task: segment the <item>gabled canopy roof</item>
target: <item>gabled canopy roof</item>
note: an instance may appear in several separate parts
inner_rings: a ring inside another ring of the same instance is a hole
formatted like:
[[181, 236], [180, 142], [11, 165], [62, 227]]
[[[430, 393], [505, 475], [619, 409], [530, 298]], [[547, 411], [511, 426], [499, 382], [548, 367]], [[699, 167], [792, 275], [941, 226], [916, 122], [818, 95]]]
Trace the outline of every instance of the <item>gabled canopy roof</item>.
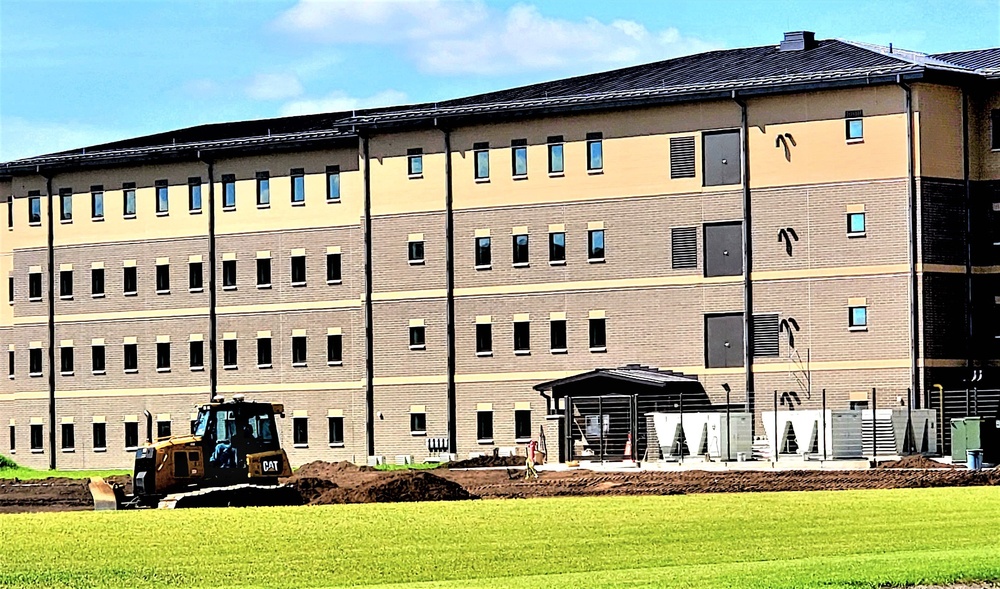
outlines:
[[540, 392], [553, 390], [553, 397], [561, 397], [571, 393], [591, 392], [594, 387], [601, 388], [605, 385], [616, 383], [627, 385], [638, 385], [630, 389], [629, 393], [640, 393], [645, 391], [650, 393], [663, 392], [668, 389], [675, 390], [682, 389], [686, 392], [690, 391], [705, 394], [702, 384], [694, 377], [671, 371], [635, 364], [631, 364], [618, 368], [600, 368], [564, 378], [541, 383], [532, 388]]

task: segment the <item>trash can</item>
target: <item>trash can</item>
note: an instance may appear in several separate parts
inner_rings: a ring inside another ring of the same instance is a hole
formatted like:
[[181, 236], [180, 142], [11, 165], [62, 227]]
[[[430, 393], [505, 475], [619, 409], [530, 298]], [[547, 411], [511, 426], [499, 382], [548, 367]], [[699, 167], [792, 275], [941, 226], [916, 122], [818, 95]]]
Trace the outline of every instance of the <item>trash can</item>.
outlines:
[[971, 470], [981, 470], [983, 465], [983, 449], [967, 449], [967, 468]]

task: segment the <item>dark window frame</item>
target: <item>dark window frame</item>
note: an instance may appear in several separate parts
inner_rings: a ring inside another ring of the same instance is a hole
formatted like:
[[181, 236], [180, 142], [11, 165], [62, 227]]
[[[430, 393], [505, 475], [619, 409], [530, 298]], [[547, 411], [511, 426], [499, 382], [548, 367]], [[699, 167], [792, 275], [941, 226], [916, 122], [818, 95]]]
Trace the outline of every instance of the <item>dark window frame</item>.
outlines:
[[491, 410], [477, 410], [477, 442], [492, 444], [494, 437], [494, 412]]
[[[603, 162], [603, 133], [599, 132], [592, 132], [586, 134], [587, 158], [587, 171], [590, 173], [595, 173], [603, 171], [604, 167]], [[595, 146], [597, 151], [596, 157], [597, 162], [595, 165], [595, 154], [594, 152]]]
[[106, 346], [103, 344], [92, 344], [91, 349], [92, 370], [92, 374], [97, 375], [101, 375], [106, 374]]
[[339, 366], [343, 364], [343, 338], [342, 334], [327, 334], [327, 366]]
[[514, 409], [514, 433], [515, 441], [523, 443], [530, 440], [532, 437], [531, 409]]
[[138, 348], [137, 344], [123, 344], [123, 369], [125, 373], [138, 373]]
[[136, 185], [133, 181], [128, 183], [123, 183], [123, 218], [128, 219], [132, 219], [136, 218], [137, 212]]
[[60, 376], [73, 376], [75, 372], [75, 355], [73, 346], [60, 346]]
[[255, 175], [256, 197], [256, 204], [257, 208], [270, 208], [270, 176], [268, 171], [258, 171]]
[[529, 355], [531, 347], [530, 324], [530, 320], [526, 321], [513, 321], [513, 350], [515, 355]]
[[[550, 265], [564, 265], [566, 262], [566, 235], [565, 231], [553, 231], [549, 233], [549, 261]], [[556, 242], [561, 240], [561, 244]]]
[[422, 178], [423, 174], [422, 160], [423, 152], [422, 148], [412, 148], [407, 150], [407, 174], [409, 179], [417, 179]]
[[590, 352], [603, 352], [607, 351], [607, 320], [603, 317], [593, 317], [588, 319], [589, 345]]
[[230, 260], [222, 260], [222, 286], [223, 290], [237, 290], [237, 260], [234, 259]]
[[272, 261], [270, 257], [258, 257], [256, 260], [256, 288], [261, 289], [270, 289], [272, 286]]
[[335, 203], [340, 202], [341, 198], [340, 165], [326, 166], [326, 203]]
[[[869, 325], [868, 308], [868, 304], [863, 305], [852, 305], [848, 306], [848, 328], [852, 331], [867, 331]], [[863, 313], [862, 321], [856, 321], [855, 312], [859, 310]]]
[[291, 341], [291, 365], [294, 367], [307, 367], [308, 348], [307, 337], [303, 335], [301, 336], [292, 336]]
[[[847, 235], [850, 237], [862, 237], [866, 236], [867, 230], [867, 218], [866, 211], [856, 211], [854, 212], [850, 212], [846, 214], [847, 226]], [[861, 218], [861, 230], [855, 230], [852, 222], [856, 218]]]
[[32, 423], [29, 428], [30, 440], [30, 448], [32, 452], [40, 452], [44, 450], [44, 435], [43, 424]]
[[203, 206], [202, 197], [202, 182], [201, 177], [188, 177], [188, 198], [189, 212], [193, 214], [201, 212]]
[[530, 236], [526, 233], [512, 234], [512, 261], [513, 267], [528, 267], [530, 264]]
[[[511, 141], [511, 156], [512, 160], [511, 169], [513, 178], [518, 179], [526, 178], [528, 174], [527, 139], [515, 139]], [[523, 162], [523, 169], [519, 169], [518, 162], [519, 162], [518, 155], [524, 156], [519, 160]]]
[[271, 336], [263, 337], [257, 337], [257, 368], [262, 369], [268, 369], [273, 367], [273, 342]]
[[95, 221], [103, 220], [105, 216], [104, 205], [104, 191], [102, 185], [91, 186], [91, 219]]
[[156, 366], [157, 372], [169, 372], [171, 368], [171, 342], [156, 342]]
[[344, 436], [344, 416], [328, 416], [328, 443], [330, 447], [342, 447], [345, 445]]
[[124, 422], [124, 444], [127, 451], [136, 449], [139, 444], [139, 426], [138, 422], [131, 421], [131, 422]]
[[156, 294], [170, 294], [170, 264], [156, 264], [155, 269], [155, 290]]
[[155, 211], [157, 215], [162, 216], [169, 214], [169, 188], [167, 180], [158, 180], [154, 182], [155, 188]]
[[490, 150], [488, 142], [474, 143], [473, 150], [474, 181], [479, 182], [485, 182], [489, 181], [490, 175]]
[[488, 269], [492, 268], [492, 238], [489, 236], [475, 238], [475, 269]]
[[105, 290], [106, 286], [105, 277], [105, 270], [102, 266], [101, 268], [91, 268], [91, 296], [94, 298], [101, 298], [105, 296]]
[[61, 423], [60, 430], [60, 449], [64, 452], [71, 452], [75, 451], [75, 428], [73, 423]]
[[188, 267], [189, 288], [188, 286], [189, 292], [202, 292], [204, 287], [203, 266], [203, 262], [189, 262]]
[[29, 193], [28, 200], [28, 222], [29, 226], [41, 226], [41, 196], [38, 194], [33, 194]]
[[568, 352], [568, 344], [567, 321], [564, 319], [550, 319], [550, 352], [554, 354], [562, 354]]
[[204, 369], [204, 340], [190, 340], [188, 348], [189, 354], [189, 368], [193, 371], [199, 371]]
[[59, 217], [61, 223], [71, 223], [73, 219], [73, 196], [72, 189], [68, 188], [63, 188], [59, 190]]
[[327, 284], [342, 284], [342, 253], [327, 253], [326, 260], [326, 276]]
[[223, 368], [230, 370], [238, 369], [238, 340], [234, 338], [235, 339], [223, 339]]
[[425, 264], [425, 242], [422, 240], [413, 240], [408, 242], [408, 263], [411, 265], [421, 265]]
[[29, 278], [28, 298], [29, 302], [42, 301], [42, 272], [30, 272], [28, 276]]
[[290, 201], [293, 206], [300, 206], [305, 204], [306, 195], [305, 186], [305, 173], [303, 168], [295, 168], [290, 170]]
[[136, 296], [138, 293], [138, 281], [137, 266], [123, 266], [123, 296]]
[[[588, 262], [593, 263], [598, 263], [606, 261], [606, 238], [605, 229], [588, 229], [588, 239], [587, 243], [588, 247]], [[600, 235], [600, 247], [596, 247], [597, 236]]]
[[74, 297], [73, 270], [59, 270], [59, 297], [63, 300], [70, 300]]
[[29, 376], [34, 377], [38, 377], [42, 376], [44, 368], [43, 359], [43, 352], [42, 348], [36, 348], [29, 348]]
[[107, 447], [107, 426], [106, 422], [94, 422], [92, 425], [92, 435], [93, 451], [104, 451]]
[[293, 447], [301, 448], [308, 447], [308, 417], [300, 417], [292, 417], [293, 429]]
[[426, 418], [426, 412], [410, 412], [410, 434], [413, 436], [421, 436], [426, 435], [427, 431]]
[[307, 276], [306, 255], [292, 255], [290, 258], [290, 278], [292, 286], [305, 286], [307, 283]]
[[565, 144], [563, 136], [551, 136], [547, 138], [547, 168], [549, 176], [559, 176], [565, 174], [565, 152], [564, 150]]
[[475, 338], [476, 352], [477, 356], [493, 356], [493, 342], [492, 323], [477, 323], [475, 326]]
[[222, 205], [223, 211], [232, 211], [237, 209], [237, 202], [236, 178], [234, 174], [224, 174], [221, 179]]
[[426, 350], [426, 325], [411, 325], [408, 332], [409, 342], [409, 350]]

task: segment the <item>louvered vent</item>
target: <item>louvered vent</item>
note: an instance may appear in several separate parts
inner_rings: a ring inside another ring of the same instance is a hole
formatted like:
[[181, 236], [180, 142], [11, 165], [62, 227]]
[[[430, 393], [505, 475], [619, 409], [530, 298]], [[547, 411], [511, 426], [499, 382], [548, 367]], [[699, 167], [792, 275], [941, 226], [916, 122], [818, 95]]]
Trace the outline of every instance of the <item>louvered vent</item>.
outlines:
[[671, 242], [672, 268], [676, 269], [691, 268], [697, 268], [697, 227], [678, 227], [671, 230]]
[[755, 357], [775, 357], [779, 355], [779, 314], [755, 314], [753, 317], [753, 349]]
[[687, 137], [675, 137], [670, 139], [670, 158], [671, 178], [691, 178], [695, 177], [695, 139], [692, 135]]

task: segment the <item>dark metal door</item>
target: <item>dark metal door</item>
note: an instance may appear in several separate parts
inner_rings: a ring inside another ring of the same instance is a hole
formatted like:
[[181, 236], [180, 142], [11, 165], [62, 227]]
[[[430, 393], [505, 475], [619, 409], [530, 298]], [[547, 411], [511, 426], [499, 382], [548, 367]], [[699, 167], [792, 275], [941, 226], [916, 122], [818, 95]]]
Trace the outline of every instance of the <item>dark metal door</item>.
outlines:
[[741, 150], [740, 131], [728, 131], [717, 133], [706, 133], [703, 137], [703, 151], [704, 185], [710, 186], [740, 184], [741, 180]]
[[704, 227], [704, 273], [706, 277], [719, 276], [737, 276], [743, 274], [743, 262], [742, 249], [743, 239], [741, 222], [733, 223], [707, 224]]
[[706, 355], [706, 367], [712, 368], [729, 367], [742, 367], [744, 363], [743, 320], [742, 312], [736, 314], [714, 315], [706, 315], [705, 320]]

